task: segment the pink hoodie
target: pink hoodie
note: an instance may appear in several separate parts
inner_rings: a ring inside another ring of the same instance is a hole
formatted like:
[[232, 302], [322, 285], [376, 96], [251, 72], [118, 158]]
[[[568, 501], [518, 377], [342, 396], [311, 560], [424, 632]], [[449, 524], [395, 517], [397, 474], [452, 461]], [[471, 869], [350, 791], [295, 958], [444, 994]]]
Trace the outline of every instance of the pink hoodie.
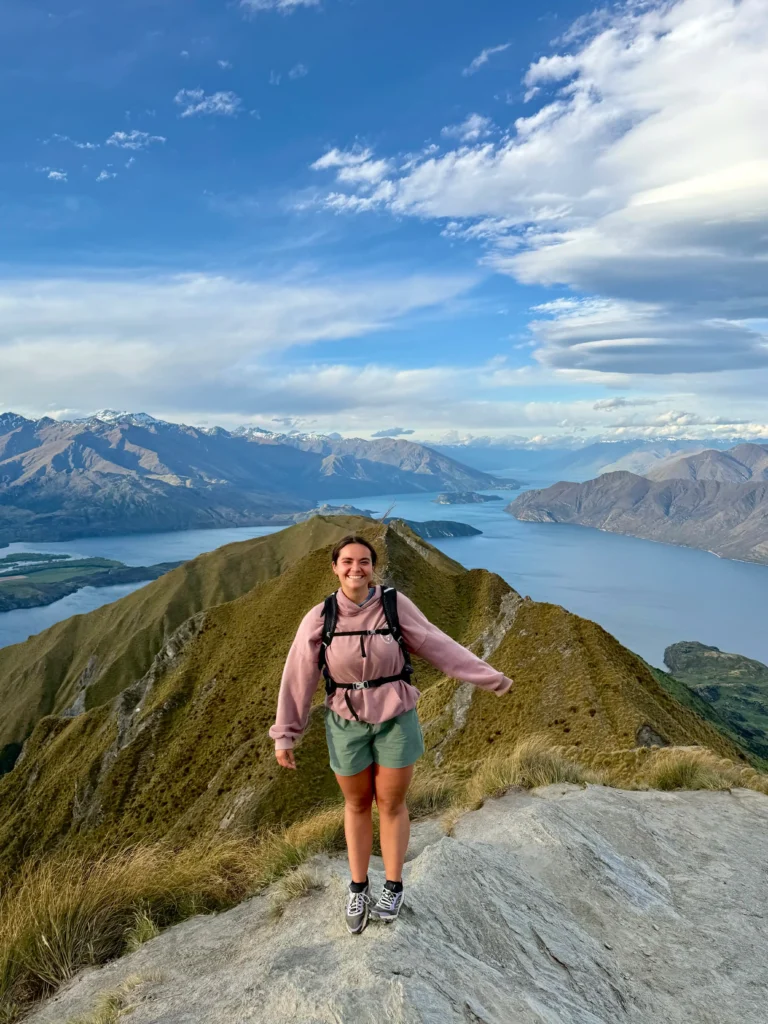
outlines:
[[[321, 680], [318, 657], [323, 624], [323, 606], [322, 602], [313, 607], [302, 620], [288, 655], [282, 677], [275, 724], [268, 730], [277, 750], [292, 748], [305, 730], [312, 698]], [[447, 675], [502, 695], [511, 687], [512, 681], [434, 626], [408, 597], [398, 591], [398, 614], [404, 639], [409, 651], [430, 662]], [[327, 663], [332, 679], [341, 684], [398, 674], [404, 662], [399, 647], [389, 634], [364, 637], [365, 656], [361, 651], [360, 636], [335, 636], [327, 651]], [[421, 694], [415, 687], [401, 680], [365, 690], [336, 690], [330, 698], [326, 696], [325, 705], [342, 717], [352, 720], [344, 695], [349, 692], [351, 702], [361, 721], [372, 723], [385, 721], [413, 708]], [[362, 608], [338, 590], [338, 630], [364, 630], [386, 628], [380, 585]]]

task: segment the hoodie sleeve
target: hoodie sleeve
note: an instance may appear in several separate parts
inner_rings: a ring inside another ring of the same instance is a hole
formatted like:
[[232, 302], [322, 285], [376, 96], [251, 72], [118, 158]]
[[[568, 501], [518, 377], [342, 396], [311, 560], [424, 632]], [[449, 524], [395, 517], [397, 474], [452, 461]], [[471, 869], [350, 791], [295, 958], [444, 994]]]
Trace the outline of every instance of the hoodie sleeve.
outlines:
[[513, 684], [512, 680], [454, 640], [430, 622], [415, 604], [398, 590], [397, 599], [399, 620], [404, 639], [409, 650], [428, 661], [450, 677], [471, 683], [478, 687], [491, 691], [500, 696], [508, 691]]
[[286, 659], [280, 687], [275, 724], [269, 730], [269, 736], [275, 740], [275, 750], [291, 749], [305, 730], [312, 700], [321, 678], [318, 662], [319, 647], [323, 628], [322, 605], [317, 605], [303, 618]]

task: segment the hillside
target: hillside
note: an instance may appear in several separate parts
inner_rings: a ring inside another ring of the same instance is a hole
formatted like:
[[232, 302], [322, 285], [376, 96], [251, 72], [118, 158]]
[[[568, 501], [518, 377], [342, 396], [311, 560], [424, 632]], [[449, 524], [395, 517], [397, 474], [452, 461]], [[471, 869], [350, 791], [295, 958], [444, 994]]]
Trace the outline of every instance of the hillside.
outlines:
[[708, 449], [683, 457], [678, 456], [664, 460], [646, 474], [650, 479], [659, 480], [683, 479], [688, 480], [707, 480], [736, 484], [751, 480], [768, 480], [768, 446], [759, 444], [749, 444], [745, 443], [724, 451]]
[[743, 741], [762, 758], [768, 758], [768, 666], [758, 661], [736, 654], [723, 652], [719, 648], [689, 641], [671, 645], [665, 650], [664, 660], [671, 673], [716, 709]]
[[752, 480], [742, 483], [723, 483], [717, 480], [681, 478], [653, 480], [625, 472], [607, 474], [581, 484], [561, 482], [545, 489], [524, 492], [506, 508], [517, 519], [528, 521], [577, 524], [662, 542], [704, 548], [725, 557], [768, 563], [768, 480]]
[[85, 709], [109, 699], [147, 672], [157, 654], [177, 628], [196, 613], [243, 595], [259, 583], [277, 576], [313, 549], [333, 544], [348, 532], [348, 517], [314, 517], [303, 524], [262, 538], [227, 545], [188, 562], [119, 601], [60, 622], [23, 643], [0, 649], [0, 764], [10, 758], [43, 715], [60, 714], [73, 705]]
[[[419, 707], [430, 763], [442, 770], [464, 772], [491, 750], [508, 750], [523, 737], [539, 732], [588, 767], [610, 767], [616, 778], [633, 779], [653, 744], [699, 744], [743, 764], [747, 758], [732, 741], [668, 694], [644, 663], [598, 626], [555, 606], [522, 599], [499, 577], [484, 570], [466, 570], [398, 523], [386, 525], [360, 519], [316, 518], [282, 532], [202, 556], [116, 604], [58, 626], [6, 652], [1, 678], [15, 679], [2, 703], [13, 701], [18, 736], [45, 711], [59, 712], [39, 719], [14, 769], [0, 779], [0, 878], [15, 871], [23, 859], [56, 848], [94, 850], [102, 843], [165, 836], [179, 842], [211, 827], [257, 828], [295, 821], [319, 803], [338, 800], [336, 781], [328, 769], [322, 716], [315, 711], [296, 755], [304, 771], [288, 773], [277, 768], [267, 730], [273, 719], [283, 662], [303, 612], [334, 588], [328, 557], [334, 541], [353, 527], [376, 542], [385, 559], [381, 574], [409, 594], [435, 623], [517, 681], [504, 700], [444, 677], [430, 666], [417, 663], [417, 684], [423, 695]], [[61, 715], [78, 698], [69, 718]]]
[[[429, 819], [414, 827], [404, 872], [407, 902], [396, 925], [371, 924], [351, 940], [339, 915], [348, 874], [344, 858], [319, 855], [311, 863], [314, 889], [290, 903], [278, 921], [272, 912], [272, 891], [251, 899], [224, 913], [196, 916], [151, 939], [137, 951], [104, 967], [86, 970], [28, 1018], [28, 1024], [85, 1021], [108, 996], [133, 1024], [330, 1024], [336, 1022], [363, 1024], [543, 1024], [764, 1024], [768, 983], [763, 916], [768, 797], [750, 791], [657, 793], [555, 785], [527, 793], [513, 791], [462, 818], [449, 838]], [[374, 857], [371, 879], [377, 891], [383, 880], [382, 861]]]
[[291, 437], [260, 432], [229, 432], [220, 428], [197, 428], [131, 415], [81, 421], [28, 420], [9, 413], [0, 415], [0, 545], [15, 541], [65, 540], [76, 537], [177, 529], [270, 524], [273, 514], [311, 510], [316, 501], [339, 496], [361, 497], [377, 494], [492, 487], [492, 478], [413, 442]]

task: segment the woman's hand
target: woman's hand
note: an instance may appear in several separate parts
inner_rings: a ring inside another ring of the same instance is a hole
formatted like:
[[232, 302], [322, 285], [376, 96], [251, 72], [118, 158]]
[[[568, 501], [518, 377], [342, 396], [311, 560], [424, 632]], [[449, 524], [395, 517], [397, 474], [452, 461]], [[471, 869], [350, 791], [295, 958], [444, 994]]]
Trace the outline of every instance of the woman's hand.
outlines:
[[292, 749], [285, 749], [283, 750], [275, 750], [275, 755], [278, 762], [283, 768], [296, 769], [294, 753]]

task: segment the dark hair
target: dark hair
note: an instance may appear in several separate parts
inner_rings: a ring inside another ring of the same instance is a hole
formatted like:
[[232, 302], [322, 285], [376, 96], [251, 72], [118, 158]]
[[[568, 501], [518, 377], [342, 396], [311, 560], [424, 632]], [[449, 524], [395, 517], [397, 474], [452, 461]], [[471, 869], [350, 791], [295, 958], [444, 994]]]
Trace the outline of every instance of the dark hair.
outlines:
[[333, 549], [331, 557], [332, 559], [332, 564], [336, 565], [342, 549], [346, 546], [352, 544], [359, 544], [364, 546], [370, 551], [373, 567], [375, 567], [377, 562], [377, 552], [371, 543], [366, 539], [360, 536], [354, 535], [347, 535], [340, 541], [336, 545]]

